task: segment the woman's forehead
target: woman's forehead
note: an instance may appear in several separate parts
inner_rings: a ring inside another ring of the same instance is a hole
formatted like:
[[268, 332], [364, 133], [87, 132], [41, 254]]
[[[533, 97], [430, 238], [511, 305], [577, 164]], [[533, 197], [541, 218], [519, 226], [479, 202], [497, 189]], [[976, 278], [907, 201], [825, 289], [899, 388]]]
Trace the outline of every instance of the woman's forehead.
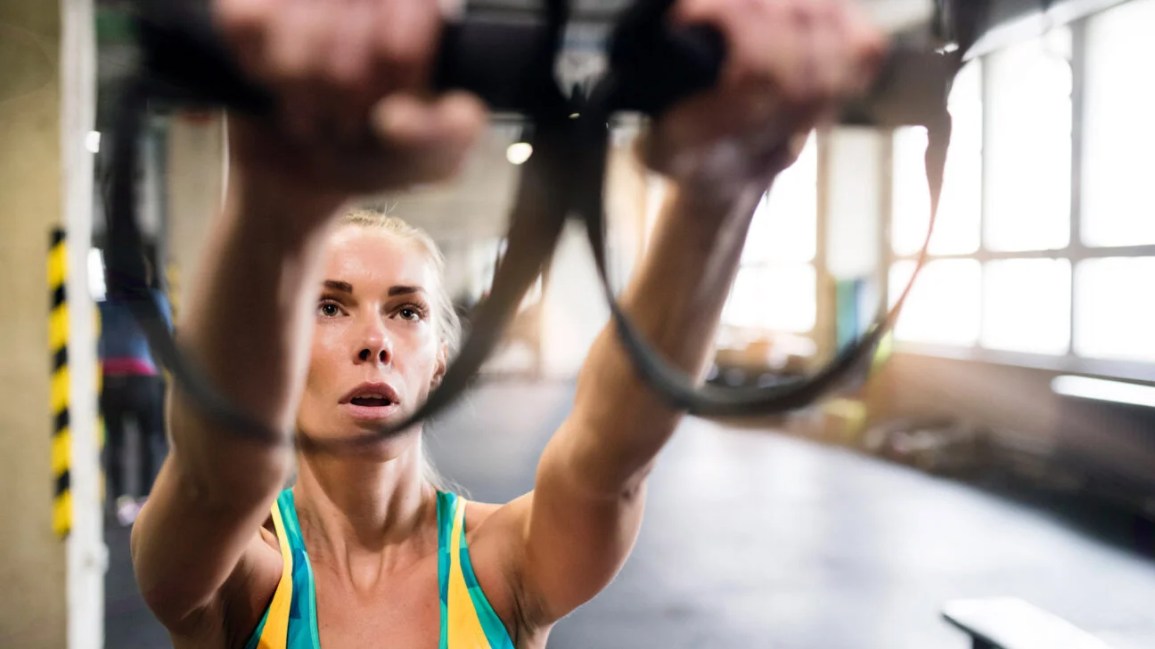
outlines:
[[378, 228], [355, 225], [342, 225], [331, 235], [327, 248], [326, 279], [345, 281], [354, 285], [354, 291], [363, 283], [416, 286], [428, 289], [437, 280], [434, 265], [428, 254], [419, 242]]

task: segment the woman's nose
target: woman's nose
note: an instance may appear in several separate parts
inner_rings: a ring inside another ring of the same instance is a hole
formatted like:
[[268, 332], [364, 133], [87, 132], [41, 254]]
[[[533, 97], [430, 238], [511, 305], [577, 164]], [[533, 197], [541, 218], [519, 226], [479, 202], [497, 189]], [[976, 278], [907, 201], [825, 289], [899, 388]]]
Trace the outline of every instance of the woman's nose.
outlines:
[[389, 356], [385, 347], [373, 349], [366, 347], [359, 350], [358, 357], [360, 361], [365, 362], [370, 361], [370, 359], [376, 358], [381, 363], [386, 363]]
[[383, 327], [379, 324], [376, 324], [366, 330], [361, 344], [358, 349], [356, 357], [358, 362], [364, 363], [369, 362], [387, 363], [391, 361], [392, 351], [391, 342]]

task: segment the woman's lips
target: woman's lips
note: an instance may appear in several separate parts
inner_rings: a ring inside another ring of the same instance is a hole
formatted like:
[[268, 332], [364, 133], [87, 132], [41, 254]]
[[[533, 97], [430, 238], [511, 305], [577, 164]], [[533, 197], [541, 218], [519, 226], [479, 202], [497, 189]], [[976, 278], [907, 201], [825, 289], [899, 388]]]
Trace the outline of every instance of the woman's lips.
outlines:
[[373, 399], [382, 399], [392, 403], [396, 403], [400, 400], [398, 395], [395, 390], [391, 386], [384, 382], [376, 381], [378, 382], [366, 382], [359, 385], [344, 395], [340, 400], [341, 404], [352, 402], [356, 400]]
[[359, 421], [380, 421], [388, 418], [398, 411], [400, 405], [396, 403], [390, 403], [389, 405], [373, 406], [359, 405], [349, 402], [340, 405], [343, 411], [352, 418]]

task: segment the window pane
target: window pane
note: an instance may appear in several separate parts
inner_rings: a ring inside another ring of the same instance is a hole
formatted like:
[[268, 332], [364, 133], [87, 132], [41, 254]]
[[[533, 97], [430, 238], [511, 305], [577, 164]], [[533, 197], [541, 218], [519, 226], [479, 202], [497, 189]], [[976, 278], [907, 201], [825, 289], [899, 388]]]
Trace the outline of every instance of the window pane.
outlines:
[[986, 242], [990, 249], [1011, 251], [1065, 248], [1070, 235], [1071, 113], [1072, 73], [1064, 50], [1069, 49], [1069, 30], [1057, 30], [1046, 38], [1034, 40], [990, 55], [985, 69], [988, 79], [986, 196], [987, 200]]
[[1076, 266], [1075, 279], [1075, 352], [1081, 355], [1102, 358], [1146, 361], [1155, 361], [1155, 302], [1152, 298], [1152, 290], [1155, 285], [1155, 257], [1136, 258], [1108, 258], [1083, 261]]
[[744, 267], [739, 271], [731, 294], [722, 314], [723, 324], [787, 332], [804, 333], [811, 331], [815, 325], [817, 288], [814, 267], [809, 265], [800, 264], [774, 267]]
[[[934, 260], [925, 266], [916, 283], [895, 328], [895, 335], [900, 340], [959, 345], [973, 345], [978, 341], [980, 325], [981, 268], [979, 262], [969, 259]], [[904, 289], [913, 271], [914, 261], [905, 261], [894, 264], [890, 274], [890, 291], [892, 304]]]
[[805, 262], [812, 261], [816, 253], [817, 237], [817, 185], [818, 161], [816, 136], [811, 136], [797, 162], [779, 175], [771, 189], [760, 203], [754, 216], [742, 259], [743, 263], [759, 263], [776, 261]]
[[1155, 244], [1155, 199], [1150, 190], [1153, 176], [1150, 152], [1155, 149], [1155, 123], [1150, 119], [1155, 113], [1155, 75], [1136, 73], [1137, 55], [1150, 51], [1150, 27], [1155, 24], [1155, 0], [1135, 0], [1102, 13], [1089, 22], [1087, 35], [1086, 116], [1083, 122], [1084, 146], [1082, 235], [1085, 243], [1092, 246]]
[[990, 262], [985, 266], [984, 288], [982, 345], [988, 348], [1044, 354], [1067, 354], [1070, 342], [1070, 297], [1071, 293], [1070, 264], [1068, 260], [1040, 259], [1020, 259]]
[[[969, 253], [978, 249], [980, 241], [982, 151], [982, 110], [981, 71], [978, 62], [972, 62], [963, 68], [957, 77], [950, 97], [949, 106], [953, 119], [952, 141], [949, 149], [940, 208], [930, 249], [933, 254]], [[910, 127], [895, 130], [893, 161], [894, 169], [894, 206], [892, 244], [897, 255], [912, 255], [920, 249], [925, 239], [930, 209], [930, 200], [924, 162], [927, 143], [926, 129], [922, 127]]]

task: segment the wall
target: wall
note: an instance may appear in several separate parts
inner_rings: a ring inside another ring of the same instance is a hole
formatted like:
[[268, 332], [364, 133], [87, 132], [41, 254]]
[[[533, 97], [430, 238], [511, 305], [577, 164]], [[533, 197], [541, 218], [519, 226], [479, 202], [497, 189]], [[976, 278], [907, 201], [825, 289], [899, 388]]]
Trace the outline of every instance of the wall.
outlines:
[[0, 5], [0, 60], [5, 64], [0, 79], [0, 241], [0, 290], [9, 307], [0, 319], [0, 468], [0, 491], [4, 500], [0, 522], [0, 581], [5, 593], [0, 611], [0, 646], [27, 649], [58, 648], [66, 645], [66, 546], [51, 533], [52, 481], [49, 465], [52, 424], [49, 412], [49, 368], [47, 325], [49, 302], [44, 269], [51, 228], [60, 222], [62, 209], [60, 125], [61, 83], [58, 73], [61, 16], [59, 2], [28, 1]]
[[169, 262], [176, 270], [174, 304], [185, 304], [190, 281], [195, 277], [197, 264], [207, 235], [207, 225], [219, 207], [224, 188], [225, 156], [224, 121], [218, 114], [187, 114], [174, 116], [170, 122], [167, 135], [165, 188]]

